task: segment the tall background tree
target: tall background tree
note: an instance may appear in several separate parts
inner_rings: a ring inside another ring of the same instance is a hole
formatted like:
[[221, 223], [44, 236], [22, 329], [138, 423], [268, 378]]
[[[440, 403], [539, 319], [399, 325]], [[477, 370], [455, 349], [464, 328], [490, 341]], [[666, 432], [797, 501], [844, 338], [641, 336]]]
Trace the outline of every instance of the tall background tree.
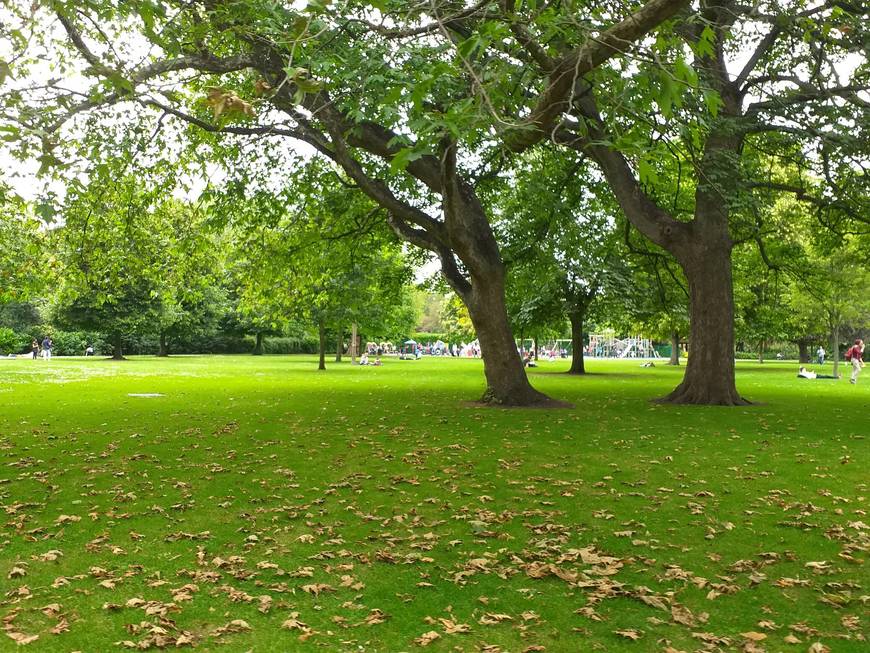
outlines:
[[180, 206], [170, 197], [166, 197], [162, 188], [145, 186], [139, 177], [121, 174], [115, 166], [101, 163], [92, 168], [89, 183], [70, 184], [70, 196], [63, 216], [64, 224], [56, 233], [62, 268], [54, 301], [54, 310], [60, 324], [92, 330], [100, 329], [110, 335], [114, 359], [122, 359], [124, 339], [145, 332], [159, 331], [160, 318], [167, 303], [181, 296], [186, 280], [180, 274], [185, 253], [179, 246], [176, 216]]
[[10, 189], [0, 183], [0, 277], [3, 281], [0, 287], [0, 305], [10, 302], [23, 302], [39, 289], [51, 272], [48, 252], [45, 246], [45, 235], [42, 222], [36, 217], [33, 207]]
[[620, 261], [617, 222], [618, 209], [601, 181], [583, 186], [571, 183], [576, 177], [595, 178], [586, 163], [569, 152], [543, 148], [529, 153], [511, 173], [512, 179], [500, 186], [501, 195], [497, 204], [501, 218], [496, 226], [509, 270], [509, 297], [516, 308], [511, 312], [515, 320], [519, 317], [526, 320], [525, 333], [534, 333], [531, 329], [570, 323], [572, 359], [569, 374], [584, 374], [584, 325], [595, 302], [606, 292], [625, 292], [628, 270]]
[[250, 312], [258, 310], [270, 316], [273, 328], [282, 320], [303, 319], [317, 325], [320, 354], [319, 368], [324, 370], [328, 335], [336, 345], [337, 360], [341, 359], [346, 333], [360, 327], [365, 333], [384, 336], [410, 332], [416, 320], [415, 304], [408, 285], [412, 275], [412, 262], [380, 215], [381, 209], [363, 195], [348, 187], [317, 160], [300, 163], [295, 173], [287, 178], [284, 190], [251, 190], [246, 184], [243, 196], [233, 192], [221, 194], [211, 209], [224, 217], [233, 236], [232, 257], [245, 273], [238, 276], [240, 304]]

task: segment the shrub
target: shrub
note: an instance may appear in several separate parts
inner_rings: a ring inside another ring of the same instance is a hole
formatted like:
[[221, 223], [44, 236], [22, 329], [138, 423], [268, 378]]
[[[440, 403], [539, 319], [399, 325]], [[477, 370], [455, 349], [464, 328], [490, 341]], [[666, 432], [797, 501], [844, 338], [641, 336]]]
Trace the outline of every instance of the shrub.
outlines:
[[[263, 343], [264, 354], [313, 354], [318, 352], [319, 342], [317, 338], [304, 336], [298, 337], [273, 337], [265, 336]], [[253, 352], [255, 344], [255, 338], [250, 336], [245, 338], [246, 347], [242, 353], [248, 353]], [[334, 343], [329, 342], [327, 350], [328, 352], [334, 349]]]
[[428, 343], [434, 343], [439, 340], [446, 342], [452, 341], [447, 333], [429, 332], [416, 332], [411, 335], [411, 339], [423, 344]]
[[30, 340], [27, 334], [17, 333], [11, 329], [4, 327], [0, 329], [0, 355], [15, 354], [23, 353], [29, 349]]

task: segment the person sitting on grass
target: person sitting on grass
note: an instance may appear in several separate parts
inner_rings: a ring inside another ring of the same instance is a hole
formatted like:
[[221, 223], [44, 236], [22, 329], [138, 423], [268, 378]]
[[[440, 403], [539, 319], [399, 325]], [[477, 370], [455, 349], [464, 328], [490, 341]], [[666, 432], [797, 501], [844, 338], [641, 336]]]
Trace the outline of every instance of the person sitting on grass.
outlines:
[[380, 366], [382, 365], [380, 357], [377, 357], [373, 363], [371, 363], [371, 365], [376, 366]]
[[361, 356], [360, 358], [359, 365], [369, 365], [368, 353], [364, 352]]
[[801, 366], [797, 375], [799, 379], [800, 378], [813, 379], [835, 379], [840, 377], [832, 375], [821, 375], [814, 372], [815, 371], [807, 370], [805, 367]]

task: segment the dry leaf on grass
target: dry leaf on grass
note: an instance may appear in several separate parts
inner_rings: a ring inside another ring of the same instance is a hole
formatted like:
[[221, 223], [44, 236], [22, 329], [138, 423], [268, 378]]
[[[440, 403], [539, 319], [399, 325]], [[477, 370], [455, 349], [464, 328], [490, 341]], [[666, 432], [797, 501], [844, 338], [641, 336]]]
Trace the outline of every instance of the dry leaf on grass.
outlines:
[[440, 634], [435, 631], [430, 631], [423, 634], [419, 637], [414, 640], [414, 644], [415, 643], [423, 647], [427, 646], [436, 640], [440, 638]]

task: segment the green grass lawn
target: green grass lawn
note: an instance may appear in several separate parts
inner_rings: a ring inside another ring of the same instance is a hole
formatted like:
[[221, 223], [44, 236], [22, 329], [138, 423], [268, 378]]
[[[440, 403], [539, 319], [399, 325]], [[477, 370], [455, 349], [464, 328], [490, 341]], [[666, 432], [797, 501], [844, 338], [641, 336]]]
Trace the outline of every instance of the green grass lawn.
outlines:
[[[361, 368], [344, 363], [318, 373], [313, 357], [143, 357], [120, 363], [96, 359], [0, 360], [0, 499], [4, 519], [0, 544], [0, 651], [38, 635], [26, 650], [95, 652], [190, 644], [203, 651], [453, 652], [694, 651], [866, 651], [869, 607], [870, 369], [856, 387], [842, 381], [798, 380], [796, 363], [738, 363], [738, 387], [756, 405], [742, 408], [676, 407], [649, 403], [677, 384], [683, 369], [642, 369], [634, 362], [590, 362], [584, 379], [563, 375], [567, 362], [545, 363], [531, 374], [536, 387], [576, 407], [552, 411], [483, 409], [467, 402], [483, 393], [481, 363], [469, 360], [386, 361], [382, 368]], [[161, 397], [131, 397], [130, 393], [161, 393]]]

